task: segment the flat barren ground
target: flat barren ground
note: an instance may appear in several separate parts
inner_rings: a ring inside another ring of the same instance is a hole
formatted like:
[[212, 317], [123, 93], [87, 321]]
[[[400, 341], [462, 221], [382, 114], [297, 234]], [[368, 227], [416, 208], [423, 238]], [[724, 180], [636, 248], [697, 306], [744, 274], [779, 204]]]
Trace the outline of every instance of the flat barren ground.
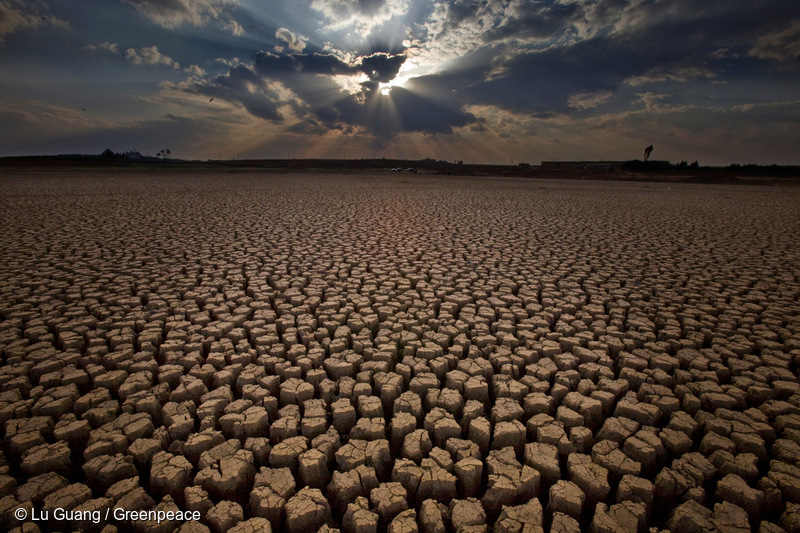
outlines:
[[642, 533], [652, 528], [676, 531], [800, 531], [800, 189], [775, 187], [452, 178], [412, 175], [41, 173], [0, 175], [0, 528], [113, 531], [320, 531], [413, 533], [577, 531]]

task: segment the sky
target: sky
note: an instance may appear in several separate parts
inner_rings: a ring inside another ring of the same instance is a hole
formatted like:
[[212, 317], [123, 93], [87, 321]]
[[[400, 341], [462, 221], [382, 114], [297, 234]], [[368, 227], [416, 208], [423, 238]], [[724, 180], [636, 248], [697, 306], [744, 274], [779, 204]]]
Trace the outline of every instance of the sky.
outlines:
[[286, 158], [430, 158], [469, 163], [538, 164], [543, 160], [625, 160], [642, 158], [645, 146], [653, 145], [652, 160], [699, 161], [701, 165], [800, 163], [800, 2], [794, 0], [293, 0], [0, 0], [0, 156], [137, 151], [153, 156], [166, 147], [177, 159]]

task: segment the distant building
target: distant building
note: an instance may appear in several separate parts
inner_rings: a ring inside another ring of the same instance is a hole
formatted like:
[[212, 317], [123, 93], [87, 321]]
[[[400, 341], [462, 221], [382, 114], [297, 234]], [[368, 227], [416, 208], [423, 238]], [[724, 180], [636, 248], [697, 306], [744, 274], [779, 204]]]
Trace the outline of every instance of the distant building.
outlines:
[[122, 154], [123, 158], [137, 160], [141, 160], [142, 156], [140, 152], [136, 151], [129, 151]]

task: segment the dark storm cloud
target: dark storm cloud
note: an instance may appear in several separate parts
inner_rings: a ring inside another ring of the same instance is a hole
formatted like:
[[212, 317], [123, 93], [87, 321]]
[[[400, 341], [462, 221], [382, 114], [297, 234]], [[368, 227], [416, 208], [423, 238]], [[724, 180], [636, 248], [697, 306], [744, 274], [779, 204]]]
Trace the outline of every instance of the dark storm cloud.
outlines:
[[[628, 80], [678, 80], [724, 78], [737, 75], [728, 71], [732, 58], [715, 57], [714, 53], [724, 48], [735, 51], [731, 55], [746, 56], [761, 35], [770, 35], [770, 30], [787, 27], [786, 17], [800, 16], [800, 3], [779, 0], [768, 7], [742, 2], [708, 2], [699, 7], [686, 1], [664, 2], [646, 1], [634, 7], [630, 1], [607, 0], [597, 2], [559, 7], [539, 2], [523, 2], [517, 5], [513, 15], [483, 36], [494, 43], [456, 60], [456, 69], [442, 72], [421, 83], [440, 92], [448, 90], [464, 104], [490, 104], [512, 111], [533, 114], [568, 111], [568, 101], [571, 95], [601, 91], [615, 91]], [[591, 36], [541, 50], [526, 48], [508, 40], [580, 32], [590, 32]], [[475, 2], [454, 2], [448, 12], [449, 18], [464, 27], [475, 23], [483, 4]], [[794, 34], [790, 25], [783, 33], [778, 32], [770, 42], [791, 46], [787, 37]], [[770, 48], [769, 57], [785, 58], [786, 54]]]
[[476, 17], [485, 3], [479, 0], [456, 0], [449, 5], [447, 12], [447, 26], [452, 27]]
[[354, 95], [347, 95], [329, 105], [314, 109], [314, 113], [327, 128], [340, 130], [347, 126], [360, 126], [380, 139], [388, 139], [399, 133], [408, 132], [417, 132], [426, 134], [441, 133], [452, 133], [453, 129], [471, 124], [477, 120], [475, 116], [463, 110], [459, 103], [435, 98], [410, 91], [401, 87], [393, 87], [389, 96], [385, 96], [376, 91], [378, 82], [364, 82], [366, 96], [363, 100]]
[[254, 62], [254, 69], [262, 76], [279, 78], [287, 74], [303, 73], [310, 74], [326, 74], [330, 75], [345, 74], [351, 74], [357, 71], [353, 66], [349, 65], [334, 55], [318, 53], [301, 53], [277, 54], [270, 52], [259, 52], [256, 56]]
[[540, 2], [523, 2], [512, 12], [512, 16], [508, 22], [501, 27], [486, 32], [485, 39], [490, 42], [511, 37], [524, 40], [538, 40], [555, 36], [569, 29], [582, 18], [582, 14], [577, 4], [573, 4], [565, 6], [559, 5], [550, 5]]
[[214, 98], [221, 98], [240, 103], [251, 115], [274, 122], [282, 122], [284, 118], [278, 109], [281, 104], [281, 96], [265, 84], [264, 79], [248, 66], [238, 65], [231, 68], [227, 74], [218, 76], [207, 82], [200, 82], [190, 85], [186, 90]]
[[362, 57], [356, 64], [348, 64], [334, 54], [314, 52], [310, 53], [300, 53], [278, 54], [270, 52], [259, 52], [256, 56], [254, 62], [255, 71], [264, 76], [279, 78], [283, 75], [298, 73], [332, 75], [350, 75], [360, 73], [364, 73], [373, 81], [387, 82], [393, 79], [406, 58], [401, 54], [393, 55], [385, 53], [376, 53]]
[[371, 80], [381, 82], [388, 82], [395, 78], [400, 68], [406, 59], [404, 55], [391, 55], [384, 53], [376, 53], [362, 58], [360, 68]]
[[[401, 54], [376, 53], [358, 58], [353, 64], [346, 63], [336, 55], [317, 52], [301, 53], [276, 53], [264, 51], [257, 53], [252, 66], [242, 64], [232, 67], [229, 72], [207, 81], [197, 82], [189, 86], [188, 91], [237, 102], [253, 115], [274, 122], [282, 122], [285, 117], [278, 111], [281, 105], [288, 104], [302, 120], [293, 126], [291, 131], [320, 134], [323, 123], [329, 129], [343, 130], [346, 126], [361, 126], [384, 137], [390, 134], [382, 120], [374, 120], [370, 116], [373, 112], [368, 102], [378, 97], [379, 82], [388, 82], [395, 77], [406, 58]], [[429, 132], [452, 131], [452, 127], [466, 123], [472, 116], [444, 105], [440, 111], [424, 99], [398, 96], [398, 103], [408, 120], [396, 131], [424, 131]], [[331, 76], [340, 75], [355, 76], [364, 73], [369, 79], [361, 84], [360, 94], [349, 94], [333, 81]], [[271, 87], [269, 82], [277, 82], [291, 90], [298, 98], [290, 98]], [[319, 103], [319, 94], [328, 94], [327, 102]], [[317, 118], [308, 117], [309, 109]], [[423, 114], [425, 119], [415, 117]]]
[[[452, 133], [453, 128], [466, 126], [476, 121], [476, 117], [470, 113], [463, 111], [462, 107], [457, 103], [446, 100], [437, 100], [422, 94], [413, 92], [402, 87], [396, 87], [391, 90], [390, 96], [397, 113], [399, 123], [397, 127], [400, 131], [409, 132], [438, 133]], [[380, 125], [375, 125], [372, 129], [376, 129]]]

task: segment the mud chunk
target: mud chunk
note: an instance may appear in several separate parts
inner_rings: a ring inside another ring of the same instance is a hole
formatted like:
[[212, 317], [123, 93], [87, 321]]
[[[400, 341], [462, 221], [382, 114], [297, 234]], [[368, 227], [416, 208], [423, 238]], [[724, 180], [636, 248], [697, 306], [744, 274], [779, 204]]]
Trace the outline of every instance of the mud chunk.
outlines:
[[445, 515], [448, 509], [433, 500], [426, 500], [421, 503], [419, 514], [419, 519], [420, 529], [422, 533], [445, 533]]
[[457, 478], [457, 483], [458, 493], [465, 498], [478, 496], [480, 491], [483, 468], [483, 462], [473, 457], [467, 457], [455, 463], [454, 468], [454, 472]]
[[355, 425], [350, 431], [350, 438], [366, 441], [384, 439], [386, 436], [385, 422], [383, 418], [360, 418]]
[[548, 510], [555, 513], [562, 513], [577, 519], [581, 518], [586, 497], [582, 490], [575, 484], [568, 481], [560, 480], [555, 482], [550, 488], [549, 497]]
[[419, 480], [416, 496], [416, 501], [423, 501], [427, 499], [435, 499], [443, 503], [449, 501], [457, 496], [457, 478], [452, 474], [448, 472], [431, 459], [423, 459], [421, 467], [421, 476]]
[[295, 480], [289, 468], [272, 469], [268, 468], [262, 468], [255, 478], [249, 501], [249, 507], [251, 514], [268, 519], [275, 529], [282, 527], [284, 518], [284, 509], [287, 500], [295, 494]]
[[491, 451], [486, 461], [488, 473], [488, 487], [483, 496], [481, 502], [489, 513], [496, 513], [500, 511], [503, 505], [513, 505], [519, 500], [526, 501], [538, 495], [541, 479], [541, 475], [534, 469], [526, 465], [521, 465], [516, 459], [516, 455], [513, 448], [508, 447], [501, 450]]
[[470, 421], [468, 430], [469, 440], [477, 444], [482, 455], [488, 454], [491, 437], [491, 424], [487, 419], [481, 416]]
[[32, 477], [18, 487], [15, 494], [17, 502], [25, 502], [29, 501], [36, 505], [41, 505], [46, 497], [50, 494], [68, 486], [69, 484], [66, 478], [54, 472], [49, 472], [36, 476]]
[[238, 503], [231, 501], [223, 500], [208, 511], [206, 515], [206, 520], [211, 529], [215, 533], [223, 533], [230, 530], [244, 519], [244, 515], [242, 507]]
[[525, 445], [525, 464], [535, 469], [541, 474], [543, 483], [550, 485], [561, 478], [561, 472], [557, 448], [550, 444], [536, 442]]
[[689, 500], [673, 510], [668, 521], [667, 525], [670, 530], [689, 533], [699, 533], [714, 530], [715, 526], [712, 520], [712, 511], [693, 500]]
[[287, 501], [285, 509], [286, 517], [285, 521], [287, 529], [290, 533], [297, 533], [309, 531], [316, 531], [324, 525], [331, 521], [331, 510], [328, 501], [320, 490], [306, 487], [301, 490]]
[[592, 531], [599, 533], [637, 533], [645, 528], [647, 521], [647, 515], [645, 507], [643, 503], [638, 503], [626, 501], [621, 503], [612, 505], [610, 507], [603, 503], [598, 503], [595, 512], [592, 523]]
[[800, 505], [793, 503], [788, 503], [779, 520], [779, 524], [785, 531], [793, 533], [800, 531]]
[[324, 453], [317, 449], [313, 448], [299, 455], [299, 475], [301, 483], [308, 486], [320, 489], [326, 487], [330, 479], [328, 467], [328, 459]]
[[360, 465], [364, 465], [373, 467], [381, 478], [388, 476], [391, 470], [392, 459], [387, 439], [372, 441], [356, 440], [352, 440], [337, 450], [335, 456], [339, 470], [345, 471], [350, 470]]
[[89, 500], [92, 496], [91, 488], [81, 483], [74, 483], [49, 494], [44, 499], [42, 506], [42, 511], [53, 511], [57, 509], [71, 510]]
[[288, 467], [294, 472], [298, 472], [299, 462], [299, 457], [309, 449], [307, 437], [297, 436], [285, 440], [273, 446], [269, 456], [269, 463], [272, 468], [279, 468]]
[[405, 436], [401, 452], [401, 456], [412, 460], [418, 463], [425, 457], [426, 457], [433, 447], [428, 431], [421, 429], [412, 432]]
[[753, 520], [757, 520], [760, 515], [763, 502], [763, 494], [761, 491], [751, 488], [745, 480], [736, 474], [728, 474], [719, 481], [716, 488], [715, 495], [718, 500], [726, 501], [734, 504], [744, 509]]
[[352, 503], [348, 504], [347, 509], [342, 520], [342, 528], [345, 533], [376, 533], [378, 529], [379, 519], [378, 514], [370, 511], [367, 498], [360, 496], [355, 499]]
[[183, 494], [184, 488], [191, 483], [192, 465], [185, 457], [180, 456], [176, 456], [167, 452], [162, 451], [153, 456], [150, 471], [150, 486], [152, 491], [157, 494], [164, 495], [168, 494], [175, 498], [180, 498]]
[[591, 503], [605, 500], [610, 490], [610, 486], [608, 480], [608, 470], [600, 465], [594, 463], [588, 455], [575, 453], [569, 456], [567, 462], [567, 466], [570, 478], [569, 480], [576, 484], [584, 493], [587, 497], [587, 502]]
[[526, 430], [522, 423], [517, 420], [511, 421], [503, 421], [496, 424], [494, 428], [494, 433], [492, 443], [492, 448], [498, 450], [507, 447], [511, 447], [515, 449], [517, 453], [522, 454], [526, 440]]
[[518, 532], [543, 533], [543, 514], [541, 504], [538, 499], [535, 498], [522, 505], [504, 507], [493, 527], [493, 532], [498, 533], [507, 533]]
[[256, 517], [240, 522], [228, 530], [228, 533], [271, 533], [272, 530], [270, 522], [264, 518]]
[[[379, 483], [374, 469], [364, 465], [360, 465], [352, 469], [342, 472], [337, 470], [333, 472], [332, 479], [328, 487], [328, 492], [331, 497], [331, 502], [335, 510], [340, 513], [344, 513], [349, 503], [359, 496], [364, 497], [369, 496], [371, 490], [378, 487]], [[418, 478], [413, 486], [415, 491], [419, 480]], [[398, 460], [395, 464], [395, 469], [397, 469], [397, 464], [404, 460]]]
[[68, 474], [72, 466], [71, 457], [71, 451], [69, 446], [65, 441], [60, 441], [53, 444], [42, 444], [32, 447], [24, 453], [20, 467], [23, 472], [29, 476], [33, 476], [48, 472], [57, 472], [63, 474]]
[[691, 437], [684, 432], [667, 427], [661, 430], [659, 436], [666, 450], [674, 457], [678, 457], [690, 451], [693, 445]]
[[207, 492], [198, 486], [193, 486], [184, 488], [184, 497], [185, 509], [189, 511], [196, 511], [200, 512], [201, 516], [205, 516], [208, 511], [213, 505]]
[[553, 513], [553, 517], [550, 529], [551, 533], [578, 533], [581, 531], [579, 522], [575, 519], [563, 513], [557, 513]]
[[618, 503], [624, 501], [643, 502], [649, 511], [653, 503], [655, 487], [652, 482], [644, 478], [626, 475], [621, 478], [619, 485], [616, 498]]
[[[137, 475], [137, 471], [132, 457], [120, 454], [111, 456], [107, 455], [103, 455], [92, 458], [83, 465], [83, 470], [89, 485], [103, 491], [115, 483], [119, 481], [133, 477]], [[187, 478], [183, 485], [188, 484], [190, 480]]]
[[622, 452], [619, 448], [619, 444], [613, 441], [607, 440], [603, 440], [594, 445], [591, 456], [593, 461], [597, 464], [607, 469], [612, 477], [618, 479], [625, 475], [639, 476], [641, 472], [641, 464], [631, 459]]
[[729, 533], [737, 532], [746, 533], [751, 530], [747, 514], [743, 509], [730, 502], [727, 501], [715, 504], [713, 514], [712, 520], [718, 531]]
[[453, 415], [441, 408], [437, 407], [431, 410], [425, 417], [424, 428], [429, 434], [433, 436], [434, 445], [444, 448], [448, 438], [461, 438], [461, 427], [455, 420]]
[[406, 491], [402, 484], [395, 482], [383, 483], [370, 491], [370, 502], [382, 521], [387, 524], [392, 521], [396, 515], [408, 509], [408, 503], [406, 499]]
[[487, 517], [486, 513], [478, 500], [470, 498], [463, 500], [452, 500], [449, 505], [453, 529], [457, 532], [475, 531], [472, 526], [477, 526], [485, 531], [487, 527]]
[[356, 423], [357, 419], [356, 411], [349, 399], [341, 398], [331, 404], [331, 410], [333, 425], [340, 434], [346, 435]]
[[605, 420], [604, 424], [596, 436], [596, 440], [610, 440], [622, 444], [629, 438], [633, 436], [640, 428], [640, 423], [629, 418], [623, 417], [613, 417]]
[[417, 421], [415, 417], [409, 413], [401, 412], [394, 415], [391, 422], [391, 445], [394, 450], [398, 449], [402, 447], [405, 437], [416, 429]]
[[199, 471], [195, 477], [194, 484], [199, 485], [213, 497], [217, 499], [230, 499], [236, 497], [244, 498], [249, 491], [255, 474], [255, 470], [253, 454], [249, 450], [238, 449], [231, 455], [223, 456], [215, 463]]
[[409, 509], [398, 514], [389, 525], [387, 533], [419, 533], [419, 528], [417, 524], [417, 517], [415, 509]]

